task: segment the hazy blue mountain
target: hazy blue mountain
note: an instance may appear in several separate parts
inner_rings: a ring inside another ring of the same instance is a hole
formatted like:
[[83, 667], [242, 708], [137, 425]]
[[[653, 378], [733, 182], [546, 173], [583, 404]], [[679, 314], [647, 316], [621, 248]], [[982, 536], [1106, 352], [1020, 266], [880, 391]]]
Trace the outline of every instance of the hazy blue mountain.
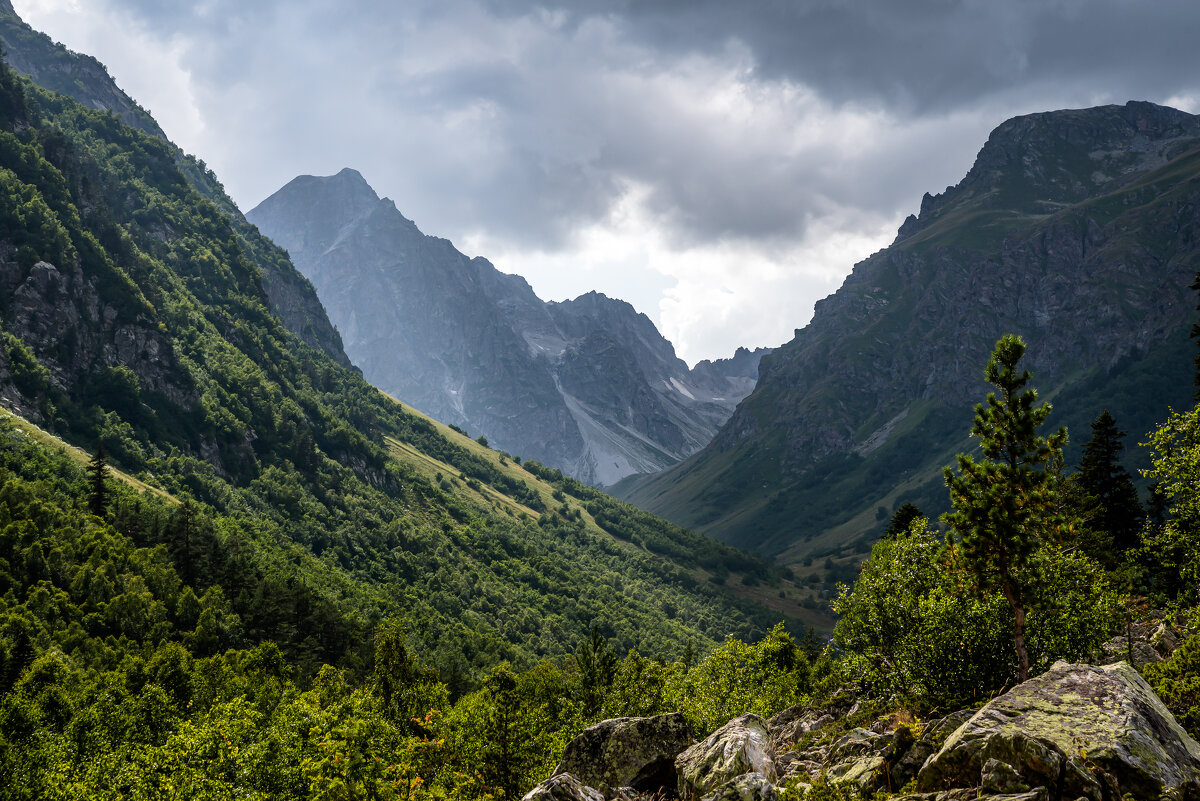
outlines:
[[248, 218], [288, 251], [297, 266], [312, 282], [344, 339], [347, 353], [372, 383], [440, 420], [485, 437], [495, 447], [557, 467], [584, 481], [604, 486], [632, 473], [658, 471], [704, 446], [752, 386], [760, 352], [741, 351], [735, 361], [708, 363], [692, 372], [647, 317], [626, 303], [594, 292], [563, 303], [543, 303], [523, 278], [502, 273], [484, 258], [467, 258], [448, 241], [424, 234], [387, 199], [380, 199], [360, 174], [348, 168], [331, 177], [299, 176], [249, 213]]

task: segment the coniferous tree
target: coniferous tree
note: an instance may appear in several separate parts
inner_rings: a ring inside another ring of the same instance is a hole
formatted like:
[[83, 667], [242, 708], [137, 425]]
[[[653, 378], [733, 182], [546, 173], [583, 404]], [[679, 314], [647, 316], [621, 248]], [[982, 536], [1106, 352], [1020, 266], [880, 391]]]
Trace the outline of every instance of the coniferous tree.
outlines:
[[1029, 659], [1024, 637], [1025, 619], [1031, 588], [1026, 568], [1037, 547], [1062, 525], [1061, 513], [1054, 497], [1054, 480], [1050, 469], [1068, 438], [1064, 428], [1046, 438], [1036, 433], [1052, 409], [1047, 402], [1035, 408], [1037, 391], [1027, 386], [1032, 374], [1016, 367], [1027, 346], [1019, 336], [1008, 334], [999, 339], [985, 369], [985, 379], [999, 390], [987, 395], [987, 405], [977, 404], [971, 435], [979, 439], [984, 459], [978, 462], [966, 453], [957, 455], [958, 474], [948, 466], [943, 470], [954, 510], [943, 517], [982, 593], [994, 589], [1005, 597], [1014, 615], [1013, 638], [1020, 682], [1028, 679]]
[[884, 538], [892, 538], [908, 530], [909, 526], [913, 520], [924, 517], [924, 515], [916, 505], [906, 502], [894, 513], [884, 533]]
[[1101, 519], [1097, 522], [1112, 536], [1114, 548], [1122, 552], [1136, 546], [1143, 516], [1136, 489], [1129, 474], [1119, 461], [1124, 447], [1122, 440], [1127, 432], [1120, 430], [1111, 414], [1105, 409], [1091, 425], [1093, 434], [1085, 446], [1079, 467], [1079, 480], [1082, 489], [1101, 504]]
[[[1195, 375], [1194, 377], [1195, 395], [1195, 400], [1200, 403], [1200, 352], [1199, 350], [1194, 358]], [[1192, 325], [1190, 336], [1200, 346], [1200, 319]], [[1195, 279], [1189, 287], [1200, 293], [1200, 271], [1198, 271]], [[1198, 303], [1197, 310], [1200, 311], [1200, 303]]]
[[598, 626], [593, 625], [588, 639], [582, 643], [574, 656], [575, 663], [580, 673], [580, 693], [584, 714], [589, 719], [597, 715], [602, 705], [606, 693], [613, 681], [619, 661], [608, 644], [604, 636], [599, 633]]
[[801, 642], [800, 647], [810, 663], [816, 661], [824, 647], [821, 639], [817, 634], [814, 627], [810, 625], [805, 636]]
[[88, 510], [98, 517], [105, 517], [109, 506], [109, 491], [107, 485], [107, 467], [106, 454], [102, 445], [98, 443], [95, 454], [89, 462], [87, 469], [89, 484]]

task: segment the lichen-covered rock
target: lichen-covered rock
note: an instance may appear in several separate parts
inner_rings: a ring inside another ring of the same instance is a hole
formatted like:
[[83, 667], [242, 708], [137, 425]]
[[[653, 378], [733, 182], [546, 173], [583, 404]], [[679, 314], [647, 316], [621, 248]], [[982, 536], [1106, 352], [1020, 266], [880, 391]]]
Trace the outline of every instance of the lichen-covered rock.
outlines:
[[701, 801], [778, 801], [779, 797], [775, 787], [759, 773], [747, 773], [729, 781], [719, 787], [713, 792], [703, 797]]
[[537, 785], [523, 797], [522, 801], [604, 801], [604, 796], [594, 788], [587, 786], [576, 777], [568, 773], [559, 773]]
[[770, 784], [778, 779], [766, 722], [759, 715], [747, 714], [731, 721], [704, 740], [680, 754], [675, 763], [678, 779], [678, 791], [681, 798], [690, 799], [704, 796], [731, 780], [748, 773], [758, 773]]
[[952, 733], [973, 716], [973, 710], [963, 710], [951, 714], [941, 719], [926, 722], [922, 728], [921, 735], [906, 752], [898, 757], [890, 768], [891, 786], [896, 788], [904, 786], [915, 777], [928, 758], [940, 749], [945, 741]]
[[1000, 794], [982, 793], [975, 788], [944, 791], [933, 793], [919, 793], [895, 797], [892, 801], [1050, 801], [1051, 796], [1047, 788], [1039, 788], [1019, 793], [1004, 793]]
[[777, 752], [794, 744], [806, 734], [818, 730], [835, 721], [834, 710], [827, 708], [815, 708], [799, 705], [787, 709], [768, 719], [768, 728], [770, 732], [772, 745]]
[[560, 763], [554, 772], [572, 774], [586, 784], [603, 790], [620, 787], [629, 787], [639, 791], [654, 792], [664, 788], [672, 788], [676, 785], [675, 758], [693, 743], [692, 731], [679, 712], [645, 718], [621, 718], [606, 720], [589, 727], [568, 744]]
[[858, 786], [864, 793], [887, 785], [887, 761], [893, 750], [894, 732], [878, 734], [864, 728], [856, 728], [839, 738], [830, 749], [820, 770], [829, 781], [837, 783], [852, 783]]
[[[1128, 794], [1136, 798], [1156, 799], [1165, 793], [1183, 797], [1200, 796], [1200, 746], [1182, 728], [1137, 672], [1124, 662], [1102, 667], [1061, 663], [990, 702], [948, 738], [940, 750], [929, 759], [918, 775], [918, 789], [926, 791], [979, 786], [986, 780], [993, 785], [1055, 788], [1065, 798], [1118, 798]], [[996, 763], [1008, 765], [1015, 777]]]
[[1109, 665], [1124, 661], [1139, 667], [1149, 664], [1162, 661], [1163, 657], [1148, 640], [1133, 638], [1132, 641], [1124, 635], [1112, 638], [1101, 646], [1101, 656], [1099, 660], [1100, 665]]

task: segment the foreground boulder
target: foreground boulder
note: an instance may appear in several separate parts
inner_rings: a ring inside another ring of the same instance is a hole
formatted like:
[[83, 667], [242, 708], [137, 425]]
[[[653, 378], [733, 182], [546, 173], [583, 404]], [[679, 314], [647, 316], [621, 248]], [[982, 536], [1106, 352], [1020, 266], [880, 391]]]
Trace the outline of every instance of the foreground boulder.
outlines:
[[758, 715], [746, 714], [731, 721], [704, 740], [679, 755], [675, 763], [678, 779], [678, 795], [684, 799], [701, 798], [714, 792], [727, 783], [745, 774], [758, 773], [768, 785], [778, 780], [773, 751], [769, 743], [767, 723]]
[[747, 773], [725, 783], [712, 792], [704, 796], [700, 801], [778, 801], [779, 796], [774, 786], [769, 783], [760, 773]]
[[1128, 795], [1136, 799], [1200, 798], [1200, 746], [1181, 727], [1142, 678], [1127, 662], [1103, 667], [1058, 663], [1045, 673], [992, 700], [950, 736], [918, 773], [918, 790], [928, 792], [952, 788], [981, 788], [985, 795], [1024, 794], [1046, 789], [1048, 798], [1100, 800]]
[[554, 774], [570, 774], [584, 784], [610, 793], [617, 788], [628, 787], [641, 792], [656, 792], [665, 788], [674, 789], [676, 782], [675, 758], [693, 743], [692, 732], [683, 716], [677, 712], [648, 718], [621, 718], [606, 720], [589, 727], [569, 743]]
[[523, 797], [522, 801], [604, 801], [604, 796], [594, 789], [585, 785], [576, 777], [568, 773], [559, 773], [539, 784]]

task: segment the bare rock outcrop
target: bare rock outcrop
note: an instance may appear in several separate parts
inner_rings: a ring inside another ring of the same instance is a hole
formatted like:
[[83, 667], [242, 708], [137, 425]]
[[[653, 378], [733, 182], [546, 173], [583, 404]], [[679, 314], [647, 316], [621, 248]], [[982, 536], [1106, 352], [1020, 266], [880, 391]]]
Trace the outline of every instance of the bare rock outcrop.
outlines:
[[670, 713], [653, 717], [609, 719], [590, 726], [569, 743], [554, 774], [570, 774], [589, 786], [608, 792], [618, 788], [627, 787], [639, 792], [655, 792], [676, 786], [675, 758], [695, 741], [690, 728], [682, 714]]
[[685, 799], [702, 798], [719, 789], [728, 782], [745, 774], [757, 773], [770, 784], [777, 780], [774, 751], [770, 745], [767, 723], [758, 715], [746, 714], [732, 720], [705, 739], [678, 756], [675, 764], [678, 775], [678, 789], [680, 797]]
[[1123, 662], [1103, 667], [1056, 663], [1049, 671], [992, 700], [949, 737], [940, 750], [927, 761], [918, 776], [918, 789], [925, 791], [975, 787], [991, 793], [1023, 793], [1046, 787], [1051, 799], [1110, 799], [1129, 795], [1136, 798], [1200, 798], [1200, 744], [1190, 738], [1134, 668]]

